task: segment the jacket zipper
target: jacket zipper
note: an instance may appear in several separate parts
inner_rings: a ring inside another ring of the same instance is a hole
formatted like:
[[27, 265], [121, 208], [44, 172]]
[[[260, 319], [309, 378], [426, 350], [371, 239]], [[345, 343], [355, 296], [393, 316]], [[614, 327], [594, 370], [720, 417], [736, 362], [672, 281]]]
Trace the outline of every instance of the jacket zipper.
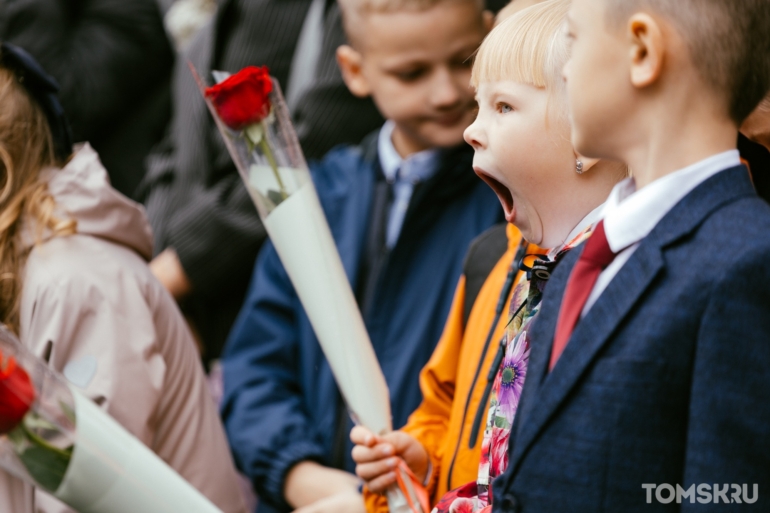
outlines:
[[521, 262], [525, 256], [528, 243], [522, 239], [513, 261], [510, 267], [495, 310], [495, 316], [488, 333], [484, 348], [467, 396], [461, 424], [461, 428], [453, 454], [448, 473], [447, 480], [447, 490], [451, 490], [451, 483], [454, 467], [459, 449], [463, 436], [465, 424], [470, 403], [475, 387], [484, 364], [489, 347], [506, 302], [512, 288], [514, 279], [517, 274]]

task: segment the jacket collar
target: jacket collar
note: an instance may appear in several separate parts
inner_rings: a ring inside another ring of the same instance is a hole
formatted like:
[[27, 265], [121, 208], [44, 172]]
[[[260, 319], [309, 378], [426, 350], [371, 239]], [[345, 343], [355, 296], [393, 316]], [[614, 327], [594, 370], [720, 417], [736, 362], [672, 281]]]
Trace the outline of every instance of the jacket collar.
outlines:
[[515, 475], [522, 460], [547, 423], [609, 340], [612, 334], [665, 266], [663, 255], [665, 249], [695, 231], [716, 210], [739, 199], [756, 195], [745, 166], [738, 166], [719, 173], [698, 186], [672, 209], [640, 244], [626, 264], [618, 273], [585, 317], [577, 326], [568, 344], [551, 373], [547, 369], [557, 320], [566, 283], [582, 249], [578, 248], [565, 258], [545, 293], [554, 292], [559, 296], [547, 296], [549, 307], [543, 310], [533, 329], [533, 343], [528, 375], [511, 442], [509, 476]]

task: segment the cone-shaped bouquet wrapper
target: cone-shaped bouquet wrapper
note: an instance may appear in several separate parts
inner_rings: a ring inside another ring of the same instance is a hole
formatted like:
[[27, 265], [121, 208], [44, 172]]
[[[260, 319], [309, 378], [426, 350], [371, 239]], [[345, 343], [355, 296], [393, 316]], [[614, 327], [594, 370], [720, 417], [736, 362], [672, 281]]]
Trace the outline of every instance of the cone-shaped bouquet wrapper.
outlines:
[[222, 513], [213, 504], [124, 428], [26, 349], [13, 334], [0, 325], [0, 467], [33, 485], [46, 491], [80, 513]]
[[[312, 181], [278, 83], [267, 74], [266, 68], [246, 68], [235, 75], [214, 71], [217, 85], [207, 88], [191, 65], [193, 72], [236, 166], [256, 206], [263, 223], [310, 320], [354, 421], [381, 435], [392, 430], [388, 387], [375, 354]], [[389, 493], [390, 510], [394, 513], [425, 510], [428, 502], [421, 500], [422, 488], [406, 475], [409, 471], [403, 468], [400, 481], [402, 485]]]

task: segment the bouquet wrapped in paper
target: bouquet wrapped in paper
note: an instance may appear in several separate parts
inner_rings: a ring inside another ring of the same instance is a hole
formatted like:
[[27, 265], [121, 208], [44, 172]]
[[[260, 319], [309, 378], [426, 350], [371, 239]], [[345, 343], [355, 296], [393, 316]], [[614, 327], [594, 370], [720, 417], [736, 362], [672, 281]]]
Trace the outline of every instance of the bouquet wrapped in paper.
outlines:
[[0, 325], [0, 467], [12, 474], [49, 493], [80, 513], [222, 513], [213, 504], [143, 444], [58, 374], [52, 371], [24, 347], [13, 334]]
[[[221, 72], [213, 72], [218, 83], [207, 88], [191, 67], [238, 171], [254, 202], [264, 225], [316, 333], [353, 420], [380, 435], [392, 430], [388, 388], [375, 354], [311, 178], [278, 83], [268, 75], [267, 68], [249, 67], [232, 76]], [[397, 473], [399, 485], [388, 493], [390, 512], [428, 513], [427, 494], [403, 464]]]

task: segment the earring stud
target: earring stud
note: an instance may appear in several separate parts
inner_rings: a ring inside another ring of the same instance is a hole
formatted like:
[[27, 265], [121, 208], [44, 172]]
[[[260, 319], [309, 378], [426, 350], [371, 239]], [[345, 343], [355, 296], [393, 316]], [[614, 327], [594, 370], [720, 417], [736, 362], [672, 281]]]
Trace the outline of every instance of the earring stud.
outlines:
[[584, 170], [584, 165], [582, 161], [578, 159], [576, 161], [576, 170], [577, 174], [583, 174]]

